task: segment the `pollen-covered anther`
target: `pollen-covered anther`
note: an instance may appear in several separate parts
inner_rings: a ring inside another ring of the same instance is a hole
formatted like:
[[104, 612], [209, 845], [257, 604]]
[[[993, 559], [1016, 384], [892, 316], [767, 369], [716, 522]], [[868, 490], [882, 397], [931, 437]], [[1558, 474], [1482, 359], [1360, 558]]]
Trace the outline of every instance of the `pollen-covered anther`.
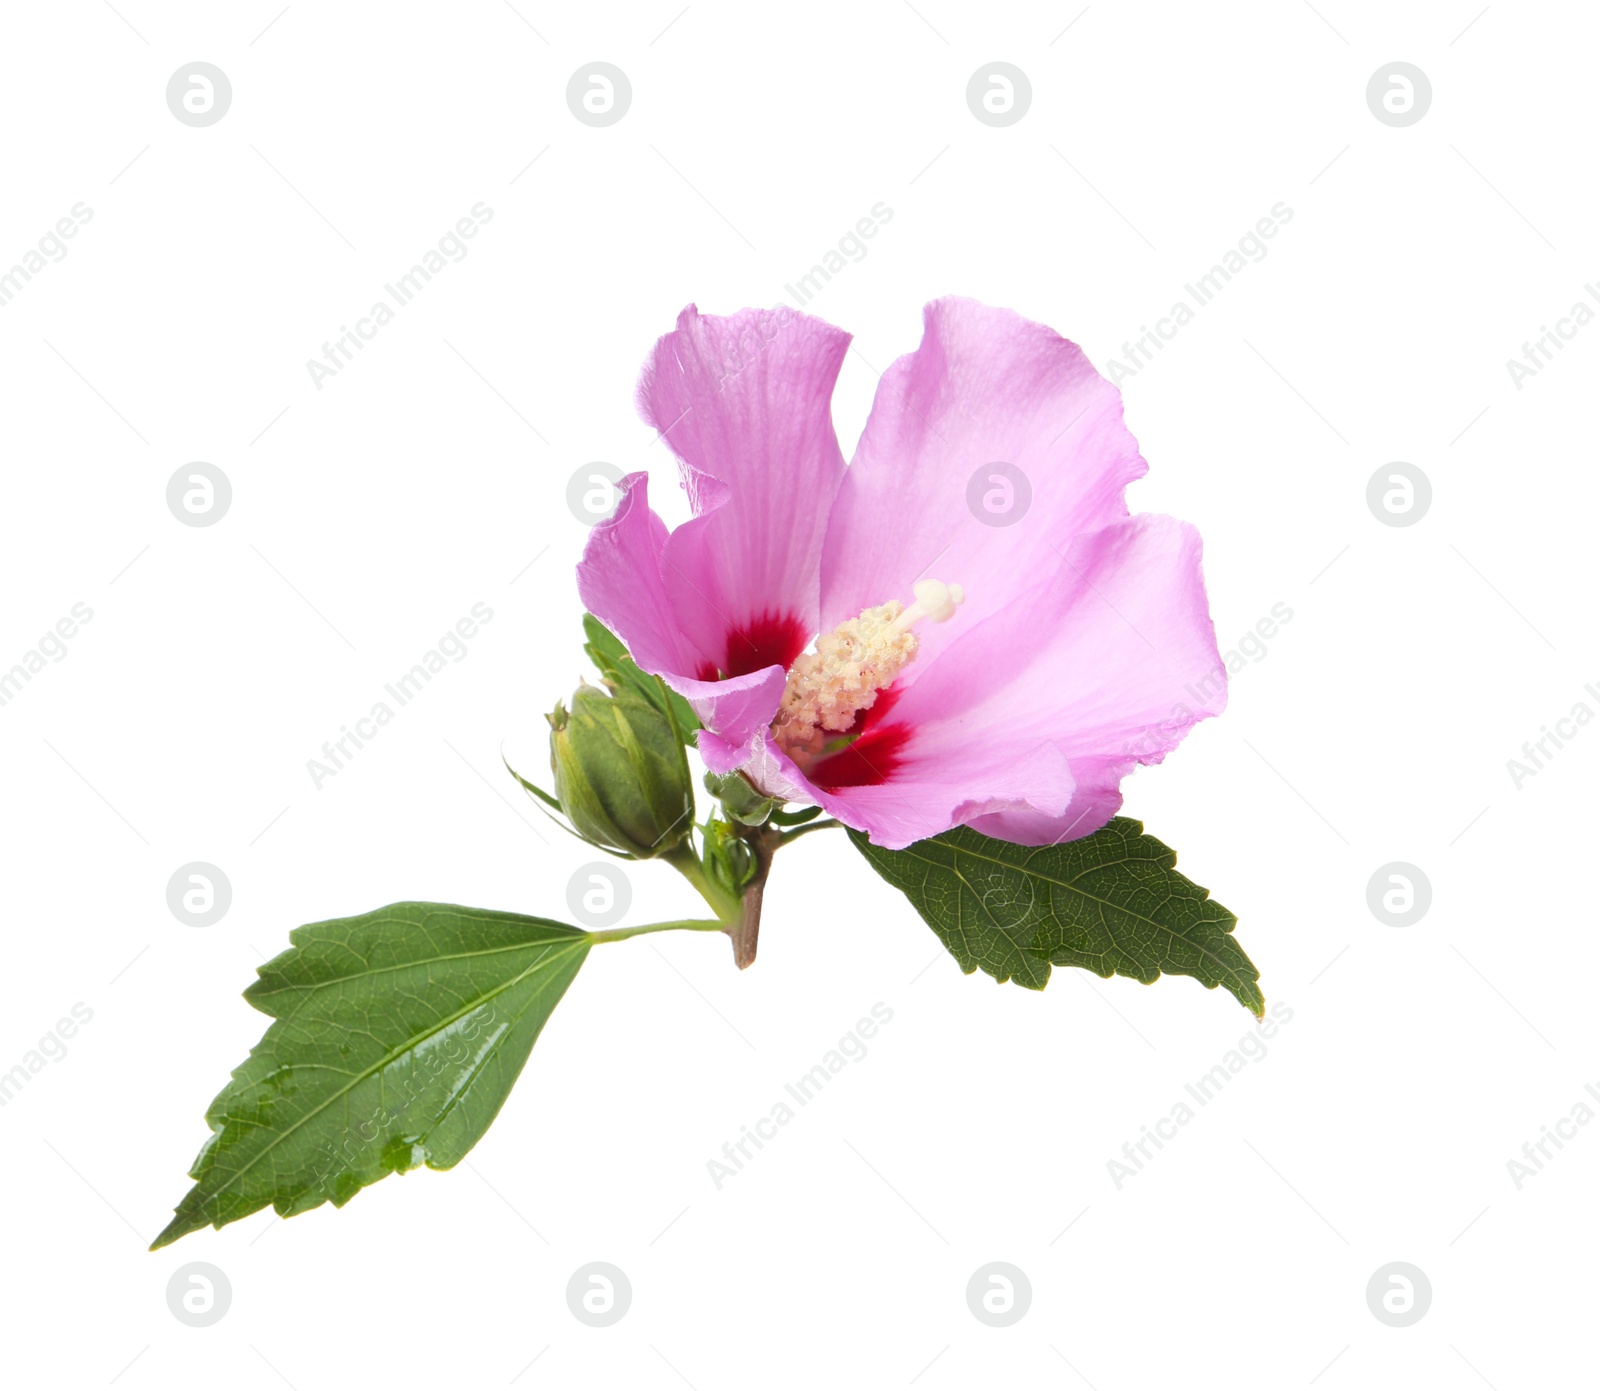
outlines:
[[915, 601], [908, 609], [895, 600], [867, 610], [818, 639], [815, 652], [802, 654], [791, 668], [779, 712], [773, 722], [774, 735], [782, 750], [803, 767], [825, 750], [828, 740], [845, 734], [918, 653], [919, 642], [911, 627], [919, 621], [946, 622], [965, 598], [962, 587], [924, 579], [913, 586]]

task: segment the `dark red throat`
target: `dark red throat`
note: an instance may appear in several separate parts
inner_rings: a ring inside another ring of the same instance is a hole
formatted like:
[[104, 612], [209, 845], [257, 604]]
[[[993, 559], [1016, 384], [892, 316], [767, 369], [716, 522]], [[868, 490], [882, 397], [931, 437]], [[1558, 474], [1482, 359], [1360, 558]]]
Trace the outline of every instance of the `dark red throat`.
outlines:
[[900, 693], [894, 686], [880, 693], [873, 707], [859, 716], [853, 729], [845, 737], [853, 739], [848, 747], [815, 761], [806, 772], [811, 782], [830, 793], [848, 787], [881, 785], [890, 779], [902, 760], [902, 751], [910, 736], [910, 726], [888, 719]]
[[720, 669], [706, 662], [697, 674], [699, 679], [709, 681], [741, 676], [776, 664], [788, 669], [805, 649], [812, 635], [800, 618], [792, 615], [776, 615], [769, 612], [728, 633], [725, 654]]

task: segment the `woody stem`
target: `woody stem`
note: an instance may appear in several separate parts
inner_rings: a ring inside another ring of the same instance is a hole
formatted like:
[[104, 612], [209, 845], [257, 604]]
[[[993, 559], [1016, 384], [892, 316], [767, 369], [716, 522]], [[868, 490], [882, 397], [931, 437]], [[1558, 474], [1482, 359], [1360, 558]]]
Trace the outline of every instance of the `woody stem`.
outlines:
[[738, 919], [729, 929], [736, 966], [742, 970], [751, 965], [756, 957], [764, 890], [774, 853], [786, 837], [770, 826], [745, 826], [739, 828], [738, 834], [748, 845], [755, 862], [755, 874], [743, 891]]

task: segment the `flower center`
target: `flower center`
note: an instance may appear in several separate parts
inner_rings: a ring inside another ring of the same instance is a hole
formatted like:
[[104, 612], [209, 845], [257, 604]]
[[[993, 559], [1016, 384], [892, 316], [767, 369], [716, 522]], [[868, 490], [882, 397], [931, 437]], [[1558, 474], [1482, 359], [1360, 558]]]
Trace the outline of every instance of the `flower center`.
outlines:
[[896, 600], [867, 610], [817, 640], [815, 652], [802, 654], [790, 670], [780, 708], [772, 724], [778, 746], [803, 768], [830, 749], [829, 742], [841, 739], [915, 657], [920, 647], [912, 626], [923, 619], [940, 624], [951, 618], [965, 597], [961, 585], [923, 579], [912, 586], [916, 601], [907, 609]]

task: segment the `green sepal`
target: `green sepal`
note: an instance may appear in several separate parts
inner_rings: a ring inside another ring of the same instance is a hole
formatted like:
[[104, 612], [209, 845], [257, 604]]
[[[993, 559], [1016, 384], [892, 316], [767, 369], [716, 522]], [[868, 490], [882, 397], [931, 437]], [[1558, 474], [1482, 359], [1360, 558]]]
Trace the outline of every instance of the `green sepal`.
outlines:
[[790, 811], [781, 808], [773, 811], [770, 818], [773, 823], [782, 826], [797, 826], [811, 821], [823, 814], [823, 808], [819, 805], [801, 806], [798, 810]]
[[719, 776], [708, 771], [704, 778], [705, 787], [719, 802], [729, 818], [742, 824], [756, 826], [764, 825], [779, 805], [778, 799], [762, 794], [739, 772]]
[[709, 877], [736, 900], [740, 898], [757, 871], [758, 867], [749, 847], [739, 835], [734, 824], [710, 818], [703, 829], [704, 848], [703, 865]]

